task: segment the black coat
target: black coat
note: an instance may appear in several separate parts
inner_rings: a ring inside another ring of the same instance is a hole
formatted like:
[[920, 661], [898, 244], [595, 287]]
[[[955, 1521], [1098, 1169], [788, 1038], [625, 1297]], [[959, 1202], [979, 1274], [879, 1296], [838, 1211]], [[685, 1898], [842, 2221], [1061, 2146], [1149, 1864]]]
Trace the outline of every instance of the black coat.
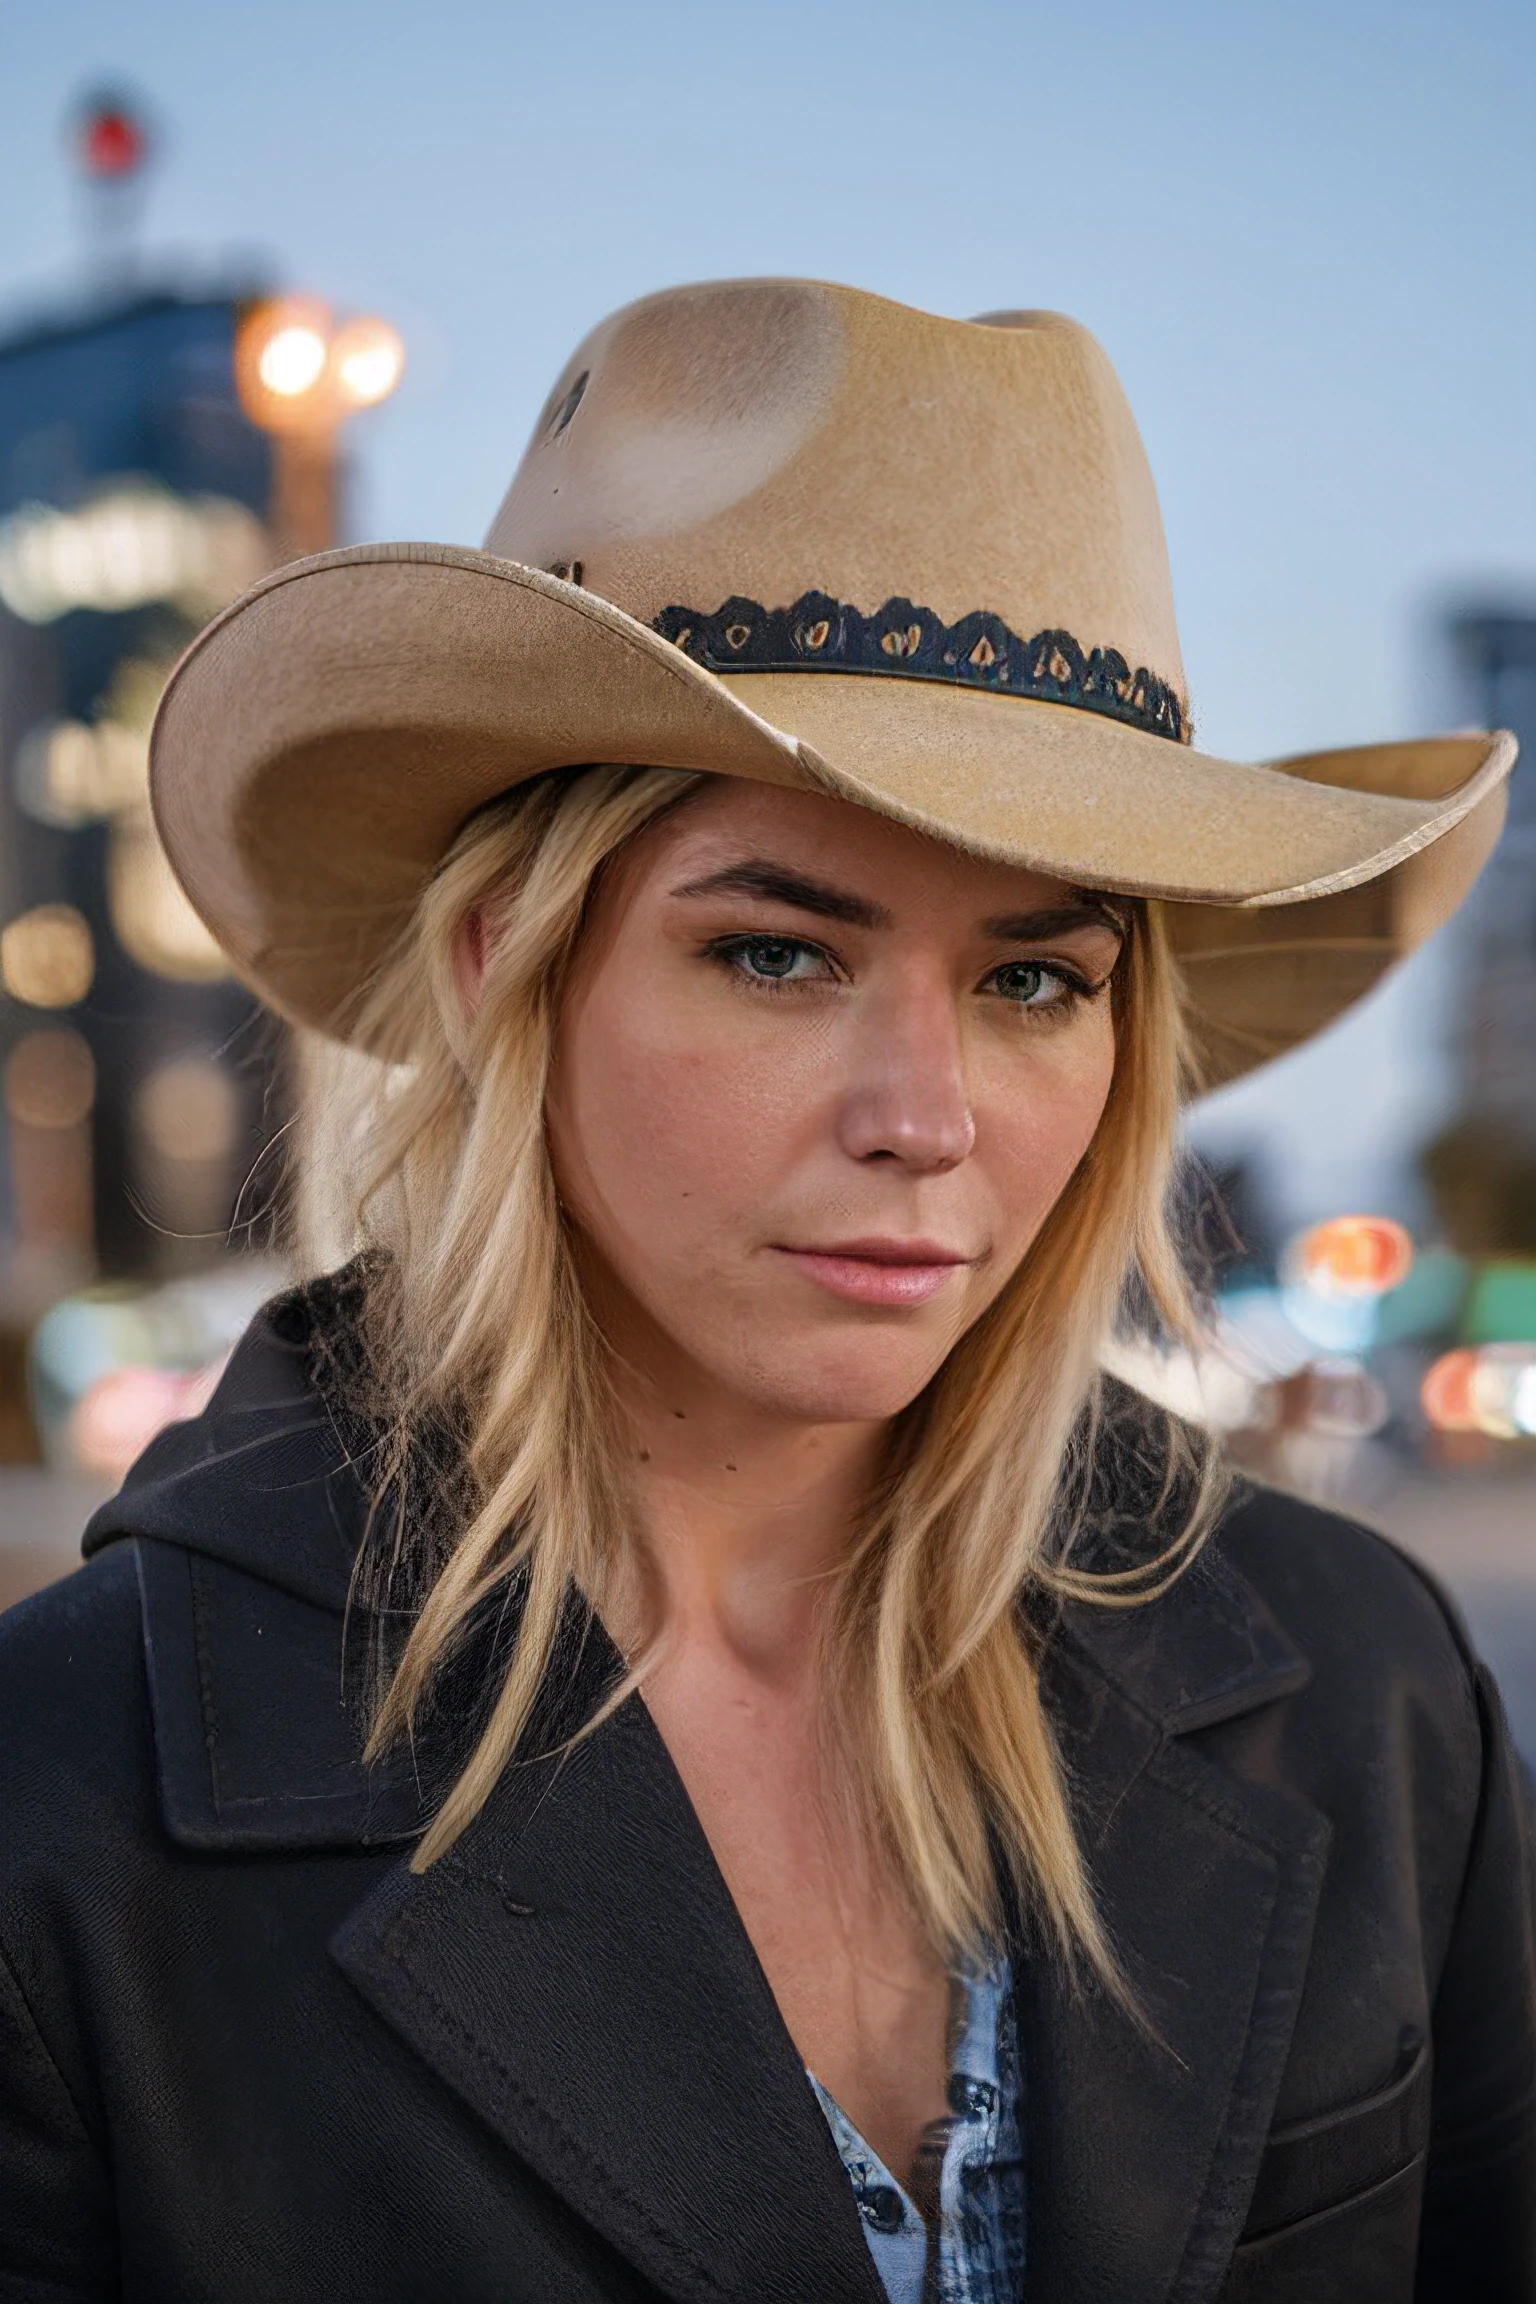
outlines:
[[[631, 1700], [559, 1769], [514, 1769], [449, 1857], [417, 1878], [404, 1857], [421, 1812], [408, 1770], [363, 1771], [338, 1667], [362, 1494], [306, 1372], [301, 1325], [284, 1313], [251, 1332], [207, 1417], [163, 1437], [89, 1534], [90, 1564], [0, 1624], [0, 2301], [122, 2298], [132, 2304], [575, 2304], [665, 2298], [704, 2304], [883, 2304], [846, 2176], [688, 1799], [641, 1702]], [[1384, 1541], [1331, 1515], [1252, 1491], [1181, 1583], [1136, 1612], [1068, 1608], [1048, 1647], [1044, 1675], [1105, 1917], [1161, 2041], [1093, 1991], [1075, 1994], [1026, 1939], [1014, 1947], [1025, 2080], [1029, 2304], [1515, 2304], [1536, 2297], [1536, 2040], [1523, 1827], [1497, 1701], [1436, 1589]], [[614, 1660], [598, 1632], [583, 1647], [573, 1702], [590, 1704]]]

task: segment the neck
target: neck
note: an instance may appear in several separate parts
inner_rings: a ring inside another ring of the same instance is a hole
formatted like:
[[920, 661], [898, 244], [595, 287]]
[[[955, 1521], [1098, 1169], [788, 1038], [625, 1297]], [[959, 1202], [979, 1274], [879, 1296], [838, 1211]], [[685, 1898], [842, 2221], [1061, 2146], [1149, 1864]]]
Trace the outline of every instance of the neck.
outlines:
[[[632, 1451], [631, 1468], [662, 1635], [726, 1648], [742, 1663], [773, 1678], [798, 1675], [810, 1665], [816, 1619], [830, 1583], [848, 1556], [885, 1434], [884, 1424], [811, 1423], [774, 1416], [718, 1388], [704, 1372], [672, 1355], [649, 1352], [619, 1362], [616, 1385]], [[631, 1607], [620, 1604], [621, 1630], [631, 1630]]]

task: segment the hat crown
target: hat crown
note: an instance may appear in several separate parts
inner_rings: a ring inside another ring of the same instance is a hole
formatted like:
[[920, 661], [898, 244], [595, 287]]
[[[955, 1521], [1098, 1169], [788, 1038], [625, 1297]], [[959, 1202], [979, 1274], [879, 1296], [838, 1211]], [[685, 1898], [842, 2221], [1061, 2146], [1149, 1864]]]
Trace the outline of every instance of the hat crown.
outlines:
[[558, 378], [486, 541], [487, 551], [577, 580], [643, 622], [676, 634], [675, 609], [706, 620], [729, 601], [782, 610], [814, 594], [870, 617], [888, 602], [910, 603], [948, 628], [985, 614], [1019, 637], [1068, 634], [1083, 652], [1111, 650], [1185, 699], [1165, 539], [1150, 468], [1131, 410], [1108, 358], [1087, 329], [1057, 313], [1020, 311], [964, 322], [935, 317], [870, 294], [815, 282], [751, 279], [675, 289], [645, 298], [605, 320], [579, 346]]

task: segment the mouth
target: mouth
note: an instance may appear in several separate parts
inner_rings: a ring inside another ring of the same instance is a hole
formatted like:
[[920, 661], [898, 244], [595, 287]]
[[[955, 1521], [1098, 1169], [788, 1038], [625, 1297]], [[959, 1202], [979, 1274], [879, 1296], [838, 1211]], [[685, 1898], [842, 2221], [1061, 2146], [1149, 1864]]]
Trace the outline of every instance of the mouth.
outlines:
[[815, 1284], [847, 1301], [891, 1307], [916, 1306], [929, 1302], [977, 1260], [936, 1241], [866, 1238], [812, 1247], [778, 1246], [775, 1250]]

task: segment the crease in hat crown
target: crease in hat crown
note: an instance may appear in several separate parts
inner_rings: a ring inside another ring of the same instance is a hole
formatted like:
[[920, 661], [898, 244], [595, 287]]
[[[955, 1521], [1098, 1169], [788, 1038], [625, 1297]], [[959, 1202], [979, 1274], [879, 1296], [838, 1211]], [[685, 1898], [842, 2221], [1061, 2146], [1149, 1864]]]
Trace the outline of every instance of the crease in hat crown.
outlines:
[[979, 852], [1090, 885], [1163, 899], [1176, 947], [1188, 950], [1193, 1024], [1210, 1079], [1231, 1076], [1319, 1029], [1454, 909], [1497, 834], [1514, 743], [1507, 736], [1430, 738], [1244, 765], [1194, 745], [1161, 515], [1140, 435], [1108, 357], [1084, 327], [1045, 311], [951, 321], [825, 282], [725, 281], [660, 292], [601, 321], [561, 369], [480, 553], [443, 544], [351, 547], [274, 572], [200, 634], [166, 687], [152, 740], [151, 797], [171, 865], [238, 970], [279, 1012], [347, 1037], [358, 994], [462, 825], [489, 801], [544, 771], [608, 762], [720, 772], [832, 793]]

